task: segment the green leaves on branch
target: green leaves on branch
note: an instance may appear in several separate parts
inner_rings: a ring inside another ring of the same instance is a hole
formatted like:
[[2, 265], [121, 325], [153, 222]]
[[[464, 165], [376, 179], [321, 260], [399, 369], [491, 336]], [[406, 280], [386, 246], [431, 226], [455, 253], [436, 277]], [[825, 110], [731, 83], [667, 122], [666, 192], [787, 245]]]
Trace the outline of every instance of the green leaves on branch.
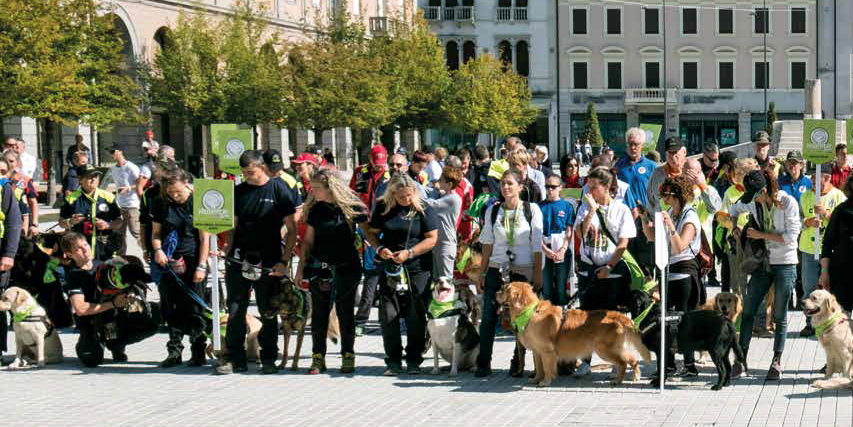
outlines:
[[583, 132], [584, 137], [584, 141], [589, 141], [591, 145], [599, 147], [603, 146], [604, 141], [600, 131], [600, 128], [594, 104], [590, 102], [587, 107], [587, 118], [586, 125]]
[[0, 117], [23, 116], [46, 119], [69, 125], [80, 122], [104, 128], [116, 123], [137, 123], [143, 120], [139, 110], [142, 98], [141, 88], [134, 79], [135, 58], [125, 59], [123, 55], [124, 43], [115, 25], [116, 16], [100, 9], [94, 0], [5, 0], [0, 18]]
[[538, 111], [530, 105], [531, 93], [524, 78], [511, 71], [504, 71], [503, 63], [488, 54], [482, 54], [475, 59], [468, 61], [452, 74], [452, 82], [447, 95], [442, 103], [441, 109], [447, 118], [449, 125], [469, 133], [493, 133], [499, 135], [509, 135], [521, 132], [537, 117]]

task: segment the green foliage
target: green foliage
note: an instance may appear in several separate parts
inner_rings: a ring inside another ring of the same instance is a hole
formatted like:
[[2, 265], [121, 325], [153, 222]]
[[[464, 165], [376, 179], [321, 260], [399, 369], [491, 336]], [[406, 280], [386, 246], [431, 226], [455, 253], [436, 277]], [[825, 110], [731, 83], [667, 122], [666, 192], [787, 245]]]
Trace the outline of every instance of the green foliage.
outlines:
[[133, 77], [134, 58], [130, 59], [131, 64], [126, 64], [123, 57], [123, 41], [115, 26], [115, 16], [100, 9], [94, 0], [3, 0], [3, 12], [0, 16], [0, 117], [19, 115], [47, 119], [69, 125], [80, 122], [104, 128], [116, 123], [140, 123], [143, 119], [138, 109], [141, 102], [141, 88]]
[[468, 133], [492, 133], [498, 135], [508, 135], [521, 132], [536, 119], [538, 111], [530, 105], [531, 94], [524, 78], [511, 71], [504, 71], [502, 63], [490, 55], [484, 54], [460, 66], [459, 70], [452, 73], [452, 82], [448, 92], [442, 103], [441, 112], [446, 115], [449, 125]]
[[771, 135], [773, 134], [773, 123], [778, 120], [778, 116], [777, 116], [775, 104], [774, 102], [770, 102], [768, 106], [768, 118], [766, 127], [766, 131]]
[[594, 104], [590, 102], [587, 107], [587, 117], [586, 126], [583, 132], [584, 140], [588, 140], [592, 146], [603, 146], [604, 141], [600, 131], [599, 123]]

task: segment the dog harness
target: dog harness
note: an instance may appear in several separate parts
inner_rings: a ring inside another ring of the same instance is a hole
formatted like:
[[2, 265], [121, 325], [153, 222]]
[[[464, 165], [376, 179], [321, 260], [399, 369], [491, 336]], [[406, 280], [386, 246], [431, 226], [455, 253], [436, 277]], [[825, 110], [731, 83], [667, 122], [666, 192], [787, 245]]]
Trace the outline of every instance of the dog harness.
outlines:
[[[828, 331], [831, 330], [837, 320], [838, 321], [841, 317], [843, 312], [839, 311], [829, 319], [819, 325], [815, 326], [815, 332], [817, 337], [819, 338]], [[838, 323], [843, 323], [843, 319], [842, 321]]]
[[[224, 338], [226, 335], [227, 324], [224, 325], [220, 324], [220, 336]], [[205, 311], [204, 316], [213, 321], [213, 314], [214, 313]], [[202, 333], [209, 339], [213, 338], [212, 337], [212, 333], [208, 333], [206, 330]], [[219, 318], [223, 317], [228, 313], [222, 312], [221, 312]]]
[[433, 298], [428, 308], [428, 317], [431, 319], [436, 319], [454, 316], [463, 314], [466, 308], [465, 304], [459, 300], [454, 300], [446, 302], [440, 302], [434, 299]]
[[[44, 319], [28, 319], [34, 310], [35, 308], [35, 304], [31, 304], [23, 311], [13, 313], [12, 318], [13, 322], [17, 323], [28, 322], [42, 321]], [[32, 316], [33, 318], [38, 317], [44, 317], [42, 316]]]
[[515, 318], [511, 320], [511, 323], [514, 331], [518, 334], [523, 334], [526, 327], [531, 319], [534, 312], [539, 302], [534, 302], [529, 305]]
[[649, 304], [649, 306], [634, 319], [634, 324], [633, 328], [636, 332], [640, 332], [639, 326], [650, 312], [652, 311], [656, 304]]

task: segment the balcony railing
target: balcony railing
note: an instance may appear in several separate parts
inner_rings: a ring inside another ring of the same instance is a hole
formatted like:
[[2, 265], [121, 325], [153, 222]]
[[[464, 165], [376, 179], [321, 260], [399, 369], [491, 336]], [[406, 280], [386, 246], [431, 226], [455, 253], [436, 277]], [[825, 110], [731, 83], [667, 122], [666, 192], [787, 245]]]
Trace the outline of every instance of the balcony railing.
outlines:
[[496, 21], [527, 21], [527, 7], [498, 7], [496, 11]]
[[371, 34], [376, 35], [383, 35], [387, 34], [388, 28], [388, 22], [387, 17], [369, 17], [369, 26]]
[[666, 99], [666, 103], [676, 103], [677, 101], [676, 93], [675, 89], [667, 89], [667, 90], [656, 88], [645, 88], [641, 89], [625, 89], [625, 104], [663, 104]]
[[448, 7], [444, 8], [444, 19], [448, 21], [466, 21], [473, 20], [474, 14], [474, 8], [471, 6], [459, 6], [455, 7]]
[[424, 7], [424, 16], [425, 20], [441, 20], [441, 7]]

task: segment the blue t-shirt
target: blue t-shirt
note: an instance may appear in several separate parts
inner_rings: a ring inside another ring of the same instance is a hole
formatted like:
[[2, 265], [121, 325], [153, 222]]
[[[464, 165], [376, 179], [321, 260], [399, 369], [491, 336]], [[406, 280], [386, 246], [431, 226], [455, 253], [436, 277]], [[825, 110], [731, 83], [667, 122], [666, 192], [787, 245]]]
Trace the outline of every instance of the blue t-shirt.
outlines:
[[563, 199], [553, 201], [544, 200], [538, 204], [542, 213], [543, 221], [542, 236], [548, 236], [558, 233], [564, 232], [572, 226], [574, 221], [574, 208], [569, 202]]
[[636, 202], [636, 205], [645, 206], [648, 204], [647, 197], [647, 190], [652, 173], [657, 168], [657, 164], [653, 161], [644, 157], [635, 163], [632, 163], [628, 157], [624, 156], [619, 159], [615, 165], [618, 179], [628, 184], [632, 195]]
[[780, 190], [784, 191], [791, 196], [794, 197], [799, 205], [801, 196], [805, 192], [812, 189], [813, 185], [811, 179], [802, 174], [798, 180], [794, 181], [789, 174], [786, 173], [779, 177], [778, 182]]

